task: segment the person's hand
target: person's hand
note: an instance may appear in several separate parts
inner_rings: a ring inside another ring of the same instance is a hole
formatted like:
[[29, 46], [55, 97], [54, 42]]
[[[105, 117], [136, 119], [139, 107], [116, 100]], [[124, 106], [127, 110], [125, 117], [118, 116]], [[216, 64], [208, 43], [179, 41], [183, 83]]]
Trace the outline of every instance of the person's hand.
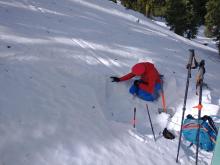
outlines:
[[191, 67], [192, 69], [192, 65], [191, 64], [187, 64], [186, 67], [186, 69], [189, 69]]
[[111, 76], [113, 77], [109, 77], [112, 79], [112, 82], [119, 82], [121, 80], [117, 77]]
[[139, 80], [135, 80], [134, 82], [134, 86], [138, 87], [140, 83], [140, 81]]

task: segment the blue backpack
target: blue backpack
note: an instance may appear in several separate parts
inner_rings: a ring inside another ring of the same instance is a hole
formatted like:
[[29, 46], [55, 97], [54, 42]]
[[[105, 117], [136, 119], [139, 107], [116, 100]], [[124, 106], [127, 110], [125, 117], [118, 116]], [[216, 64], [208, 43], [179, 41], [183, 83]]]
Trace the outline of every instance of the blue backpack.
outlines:
[[[199, 119], [200, 128], [199, 147], [207, 151], [213, 151], [216, 141], [217, 133], [218, 135], [217, 129], [211, 117], [206, 115]], [[196, 138], [198, 129], [199, 127], [198, 123], [198, 119], [193, 118], [192, 115], [188, 115], [186, 119], [184, 120], [182, 129], [183, 137], [192, 144], [197, 144]]]

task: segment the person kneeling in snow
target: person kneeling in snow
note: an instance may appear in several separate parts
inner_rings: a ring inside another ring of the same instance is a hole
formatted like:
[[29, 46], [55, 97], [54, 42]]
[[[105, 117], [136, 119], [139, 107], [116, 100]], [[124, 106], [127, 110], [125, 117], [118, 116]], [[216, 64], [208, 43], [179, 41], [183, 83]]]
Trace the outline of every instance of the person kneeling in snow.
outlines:
[[120, 77], [122, 78], [114, 77], [109, 77], [112, 78], [112, 82], [116, 82], [125, 81], [130, 79], [136, 76], [140, 76], [140, 78], [139, 80], [135, 80], [129, 91], [131, 94], [136, 95], [140, 98], [146, 101], [153, 101], [158, 98], [159, 94], [159, 90], [161, 89], [161, 82], [159, 73], [153, 64], [149, 62], [141, 62], [143, 63], [138, 63], [133, 66], [131, 70], [131, 73], [128, 73], [127, 75]]

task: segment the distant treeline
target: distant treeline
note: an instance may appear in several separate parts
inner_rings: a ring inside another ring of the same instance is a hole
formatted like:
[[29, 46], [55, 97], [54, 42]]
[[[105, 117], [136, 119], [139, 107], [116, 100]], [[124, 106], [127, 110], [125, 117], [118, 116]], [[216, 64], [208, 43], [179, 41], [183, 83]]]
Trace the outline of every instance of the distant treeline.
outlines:
[[[220, 0], [121, 0], [121, 4], [124, 5], [127, 9], [131, 9], [139, 12], [143, 14], [148, 17], [157, 17], [159, 16], [165, 18], [167, 25], [171, 28], [169, 29], [175, 32], [175, 33], [185, 37], [189, 39], [195, 38], [197, 34], [199, 26], [204, 25], [206, 26], [205, 35], [208, 37], [214, 37], [217, 42], [217, 45], [220, 53], [220, 46], [219, 42], [220, 38]], [[110, 0], [116, 2], [118, 0]]]

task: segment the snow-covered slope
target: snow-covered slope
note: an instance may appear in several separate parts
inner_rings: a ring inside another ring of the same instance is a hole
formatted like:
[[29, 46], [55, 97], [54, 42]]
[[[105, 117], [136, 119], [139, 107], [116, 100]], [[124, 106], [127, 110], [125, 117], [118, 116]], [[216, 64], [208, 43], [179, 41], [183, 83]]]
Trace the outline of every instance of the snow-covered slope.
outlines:
[[[144, 101], [133, 99], [127, 91], [132, 81], [115, 84], [108, 79], [111, 75], [120, 76], [129, 72], [132, 65], [140, 61], [152, 61], [161, 73], [165, 75], [165, 90], [167, 105], [177, 111], [168, 126], [171, 130], [178, 131], [185, 88], [186, 74], [185, 66], [188, 60], [188, 49], [195, 49], [197, 58], [206, 60], [206, 68], [205, 81], [210, 87], [204, 91], [204, 107], [203, 114], [218, 115], [220, 97], [219, 81], [220, 77], [219, 68], [219, 59], [216, 49], [187, 40], [175, 34], [147, 19], [142, 15], [128, 10], [107, 0], [6, 0], [0, 0], [0, 119], [0, 165], [73, 165], [108, 165], [112, 164], [117, 165], [127, 164], [132, 165], [161, 164], [159, 165], [176, 164], [175, 160], [177, 148], [177, 138], [172, 141], [164, 139], [161, 135], [161, 131], [166, 124], [159, 121], [167, 117], [157, 114], [157, 108], [161, 106], [159, 100], [153, 104], [148, 102], [157, 138], [157, 142], [153, 140]], [[192, 110], [192, 106], [197, 105], [198, 98], [195, 94], [195, 79], [191, 79], [187, 108], [187, 113], [197, 114], [197, 110]], [[180, 155], [181, 164], [194, 164], [195, 156], [195, 148], [188, 149], [182, 144]], [[212, 153], [200, 151], [199, 160], [201, 164], [207, 164], [211, 162]], [[131, 123], [134, 105], [137, 107], [137, 129], [133, 131]]]

